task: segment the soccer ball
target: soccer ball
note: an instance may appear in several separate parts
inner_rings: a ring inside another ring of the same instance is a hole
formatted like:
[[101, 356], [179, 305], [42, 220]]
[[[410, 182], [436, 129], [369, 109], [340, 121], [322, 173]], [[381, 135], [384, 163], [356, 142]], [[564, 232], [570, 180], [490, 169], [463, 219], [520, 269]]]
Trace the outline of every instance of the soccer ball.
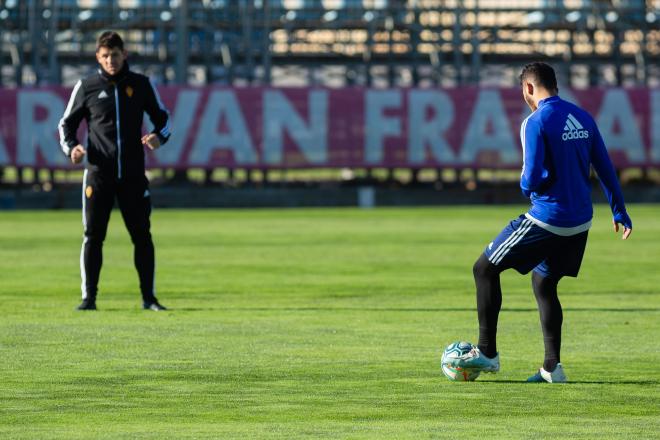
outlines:
[[480, 374], [480, 370], [468, 370], [458, 367], [451, 366], [448, 362], [452, 359], [454, 359], [468, 353], [472, 350], [473, 346], [471, 343], [462, 341], [453, 343], [446, 347], [443, 353], [441, 363], [442, 371], [449, 380], [454, 381], [474, 381]]

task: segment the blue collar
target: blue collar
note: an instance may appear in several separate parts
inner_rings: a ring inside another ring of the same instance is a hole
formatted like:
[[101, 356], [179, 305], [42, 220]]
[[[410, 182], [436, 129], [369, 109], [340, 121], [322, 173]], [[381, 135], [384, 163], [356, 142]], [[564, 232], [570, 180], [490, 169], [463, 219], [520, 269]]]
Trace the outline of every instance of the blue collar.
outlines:
[[554, 96], [549, 97], [539, 101], [538, 104], [538, 106], [539, 108], [543, 106], [544, 105], [555, 102], [559, 102], [560, 101], [560, 97], [558, 95], [554, 95]]

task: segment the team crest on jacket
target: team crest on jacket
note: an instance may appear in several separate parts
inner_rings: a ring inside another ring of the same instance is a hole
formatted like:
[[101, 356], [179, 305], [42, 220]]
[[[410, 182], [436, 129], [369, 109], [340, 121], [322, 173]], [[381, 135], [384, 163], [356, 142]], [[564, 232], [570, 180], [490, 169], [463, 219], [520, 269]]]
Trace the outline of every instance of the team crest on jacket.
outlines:
[[130, 97], [132, 97], [134, 91], [133, 91], [132, 87], [128, 86], [126, 88], [126, 93], [130, 99]]
[[88, 199], [91, 198], [92, 194], [93, 194], [93, 190], [92, 186], [87, 186], [85, 190], [85, 194]]

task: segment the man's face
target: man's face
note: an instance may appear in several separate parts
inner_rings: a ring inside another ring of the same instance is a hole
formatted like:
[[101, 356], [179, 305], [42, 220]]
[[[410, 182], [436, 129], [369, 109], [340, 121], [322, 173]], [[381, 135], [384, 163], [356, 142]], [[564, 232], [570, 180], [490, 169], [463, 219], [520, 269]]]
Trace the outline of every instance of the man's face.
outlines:
[[115, 75], [120, 72], [127, 57], [127, 53], [118, 48], [110, 48], [101, 46], [96, 53], [97, 60], [104, 71], [110, 75]]

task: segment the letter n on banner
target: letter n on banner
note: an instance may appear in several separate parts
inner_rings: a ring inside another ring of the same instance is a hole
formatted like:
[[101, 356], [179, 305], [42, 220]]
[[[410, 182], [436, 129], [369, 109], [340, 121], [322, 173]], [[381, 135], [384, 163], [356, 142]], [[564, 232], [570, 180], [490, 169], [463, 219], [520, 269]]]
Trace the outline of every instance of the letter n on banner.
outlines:
[[263, 147], [264, 161], [270, 165], [283, 165], [284, 135], [285, 130], [295, 142], [302, 152], [305, 160], [312, 164], [324, 164], [327, 160], [327, 127], [328, 93], [324, 90], [310, 91], [308, 95], [308, 116], [309, 124], [305, 123], [294, 107], [281, 91], [269, 90], [264, 93], [264, 109], [263, 126], [264, 136]]

